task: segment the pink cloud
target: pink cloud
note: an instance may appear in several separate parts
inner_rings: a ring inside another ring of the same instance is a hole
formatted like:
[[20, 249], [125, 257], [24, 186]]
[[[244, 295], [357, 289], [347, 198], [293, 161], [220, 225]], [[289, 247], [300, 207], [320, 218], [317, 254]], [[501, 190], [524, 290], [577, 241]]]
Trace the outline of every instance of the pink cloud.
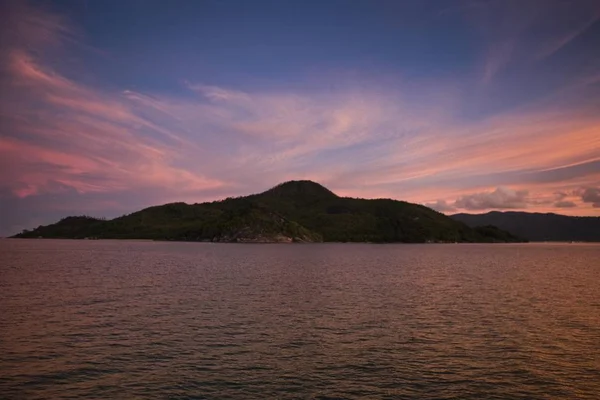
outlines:
[[[420, 112], [402, 97], [391, 101], [386, 93], [362, 93], [362, 99], [351, 93], [304, 96], [293, 93], [247, 93], [211, 87], [211, 91], [220, 95], [215, 98], [209, 97], [209, 103], [156, 98], [139, 100], [143, 104], [156, 108], [185, 125], [197, 126], [209, 137], [223, 130], [237, 147], [227, 149], [236, 155], [228, 161], [234, 170], [257, 173], [268, 176], [272, 184], [299, 177], [319, 180], [330, 185], [342, 195], [374, 197], [400, 197], [416, 201], [435, 201], [435, 194], [461, 194], [451, 187], [453, 182], [464, 182], [481, 173], [498, 174], [532, 170], [545, 171], [600, 159], [600, 145], [597, 134], [600, 120], [595, 116], [568, 109], [557, 111], [532, 110], [499, 116], [474, 123], [458, 121], [436, 112], [435, 101], [430, 115]], [[403, 189], [400, 194], [395, 189], [383, 189], [384, 185], [410, 185], [427, 179], [445, 183], [439, 189], [416, 186], [412, 189]], [[360, 152], [346, 159], [336, 153], [355, 145], [362, 146]], [[334, 151], [325, 164], [313, 161], [329, 151]], [[218, 141], [213, 143], [215, 152], [223, 151]], [[202, 124], [211, 121], [206, 130]]]
[[61, 47], [65, 41], [74, 41], [75, 33], [75, 29], [63, 15], [53, 12], [50, 9], [34, 6], [29, 1], [11, 1], [6, 3], [3, 8], [3, 23], [0, 29], [0, 33], [4, 39], [15, 47], [40, 50], [40, 48], [53, 47], [51, 48]]
[[13, 192], [16, 196], [20, 198], [24, 198], [29, 196], [36, 195], [38, 192], [38, 187], [31, 185], [26, 185], [26, 186], [14, 188]]
[[[130, 101], [119, 94], [104, 93], [78, 84], [54, 72], [48, 71], [28, 53], [19, 50], [11, 52], [13, 82], [2, 89], [18, 97], [19, 107], [14, 107], [9, 96], [2, 96], [3, 108], [9, 111], [4, 120], [12, 131], [20, 133], [18, 137], [0, 137], [0, 150], [7, 165], [2, 171], [2, 186], [8, 186], [19, 197], [29, 196], [70, 188], [80, 193], [127, 190], [138, 187], [166, 185], [179, 187], [183, 190], [196, 191], [215, 187], [222, 184], [218, 179], [210, 178], [173, 165], [177, 160], [178, 150], [185, 140], [180, 140], [177, 133], [138, 115]], [[188, 150], [193, 150], [195, 146], [188, 146]]]
[[[580, 110], [532, 107], [467, 123], [458, 114], [465, 99], [450, 83], [421, 81], [408, 83], [398, 78], [396, 91], [377, 85], [346, 85], [343, 90], [303, 91], [246, 91], [211, 85], [187, 84], [191, 96], [178, 96], [122, 90], [112, 91], [86, 86], [62, 70], [51, 70], [42, 55], [31, 48], [44, 42], [33, 33], [26, 46], [17, 40], [7, 55], [12, 79], [1, 88], [0, 101], [4, 121], [13, 134], [0, 136], [0, 184], [20, 198], [72, 190], [83, 194], [162, 190], [175, 199], [195, 199], [196, 193], [221, 188], [239, 195], [268, 188], [284, 180], [304, 178], [320, 181], [342, 195], [366, 197], [390, 197], [445, 206], [462, 199], [479, 201], [480, 207], [496, 204], [487, 200], [494, 197], [512, 199], [525, 191], [535, 200], [559, 190], [589, 185], [599, 178], [590, 173], [554, 183], [516, 182], [497, 192], [498, 183], [477, 181], [483, 173], [491, 176], [524, 172], [548, 172], [600, 159], [600, 118], [594, 113]], [[512, 34], [494, 43], [486, 59], [485, 74], [489, 80], [510, 64], [515, 54], [522, 50]], [[52, 31], [53, 43], [71, 34], [62, 19], [52, 20], [38, 32]], [[531, 25], [529, 13], [519, 21], [517, 32]], [[505, 27], [494, 26], [490, 38], [501, 37]], [[548, 210], [552, 205], [544, 203], [536, 205]]]
[[455, 207], [468, 210], [508, 209], [522, 209], [527, 208], [529, 201], [529, 192], [525, 190], [516, 191], [505, 187], [500, 187], [491, 192], [483, 192], [466, 195], [460, 197], [454, 202]]

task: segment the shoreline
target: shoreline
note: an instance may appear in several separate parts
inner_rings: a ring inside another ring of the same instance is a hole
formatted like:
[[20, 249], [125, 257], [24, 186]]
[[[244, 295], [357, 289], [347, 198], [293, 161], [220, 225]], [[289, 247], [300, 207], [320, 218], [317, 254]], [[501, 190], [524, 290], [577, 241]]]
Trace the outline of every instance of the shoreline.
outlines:
[[124, 239], [114, 238], [82, 239], [74, 238], [23, 238], [5, 237], [0, 239], [21, 240], [38, 240], [85, 241], [110, 241], [133, 242], [179, 243], [223, 244], [258, 245], [274, 244], [283, 245], [298, 245], [341, 244], [345, 245], [350, 244], [399, 245], [453, 245], [457, 244], [486, 245], [492, 244], [497, 245], [531, 244], [564, 245], [600, 244], [600, 241], [538, 241], [516, 242], [343, 242], [335, 241], [313, 242], [302, 242], [260, 241], [242, 241], [238, 242], [228, 241], [205, 241], [183, 240], [140, 239], [133, 239], [126, 238]]

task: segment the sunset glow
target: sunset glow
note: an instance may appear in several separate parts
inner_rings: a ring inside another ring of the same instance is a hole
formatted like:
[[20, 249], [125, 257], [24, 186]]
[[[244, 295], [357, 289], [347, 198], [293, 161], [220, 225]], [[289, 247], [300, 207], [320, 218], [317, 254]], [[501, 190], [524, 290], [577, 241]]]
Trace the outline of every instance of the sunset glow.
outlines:
[[7, 2], [1, 9], [7, 20], [0, 29], [0, 236], [7, 235], [70, 215], [117, 216], [153, 205], [177, 201], [193, 203], [259, 192], [289, 179], [309, 179], [321, 183], [339, 195], [369, 198], [386, 197], [424, 204], [445, 213], [509, 210], [600, 216], [600, 50], [600, 2], [580, 0], [574, 8], [563, 2], [464, 1], [444, 2], [314, 2], [218, 2], [67, 2]]

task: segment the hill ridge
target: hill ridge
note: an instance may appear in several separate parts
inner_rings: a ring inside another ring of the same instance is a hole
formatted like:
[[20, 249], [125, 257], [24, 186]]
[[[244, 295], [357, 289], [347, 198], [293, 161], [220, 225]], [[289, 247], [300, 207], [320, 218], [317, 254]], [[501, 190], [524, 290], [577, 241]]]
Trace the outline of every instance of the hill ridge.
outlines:
[[449, 216], [472, 227], [483, 225], [493, 225], [531, 241], [583, 241], [596, 242], [600, 241], [600, 217], [586, 216], [568, 216], [563, 214], [515, 211], [493, 211], [479, 214], [460, 213]]
[[325, 187], [312, 180], [286, 181], [258, 194], [191, 205], [179, 202], [149, 207], [133, 213], [109, 220], [75, 217], [65, 218], [56, 223], [20, 233], [14, 236], [22, 238], [96, 238], [173, 240], [227, 242], [404, 242], [418, 243], [431, 242], [509, 242], [520, 241], [517, 237], [493, 227], [482, 227], [472, 228], [424, 206], [391, 199], [363, 199], [340, 197]]

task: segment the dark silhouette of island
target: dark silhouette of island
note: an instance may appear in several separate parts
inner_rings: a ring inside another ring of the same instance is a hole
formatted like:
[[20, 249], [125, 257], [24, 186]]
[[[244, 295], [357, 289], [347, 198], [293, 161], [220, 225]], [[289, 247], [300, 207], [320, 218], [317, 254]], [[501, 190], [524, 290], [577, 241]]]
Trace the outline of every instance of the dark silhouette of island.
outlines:
[[600, 241], [600, 217], [588, 217], [568, 216], [550, 213], [504, 212], [493, 211], [485, 214], [456, 214], [451, 217], [470, 226], [493, 225], [530, 241], [581, 241], [596, 242]]
[[174, 203], [150, 207], [134, 213], [110, 220], [99, 219], [83, 216], [65, 218], [54, 224], [23, 232], [14, 236], [18, 238], [132, 239], [227, 242], [398, 242], [414, 243], [435, 242], [519, 242], [520, 238], [492, 226], [473, 228], [424, 206], [390, 199], [365, 199], [340, 197], [321, 185], [311, 181], [288, 181], [259, 194], [198, 204]]

